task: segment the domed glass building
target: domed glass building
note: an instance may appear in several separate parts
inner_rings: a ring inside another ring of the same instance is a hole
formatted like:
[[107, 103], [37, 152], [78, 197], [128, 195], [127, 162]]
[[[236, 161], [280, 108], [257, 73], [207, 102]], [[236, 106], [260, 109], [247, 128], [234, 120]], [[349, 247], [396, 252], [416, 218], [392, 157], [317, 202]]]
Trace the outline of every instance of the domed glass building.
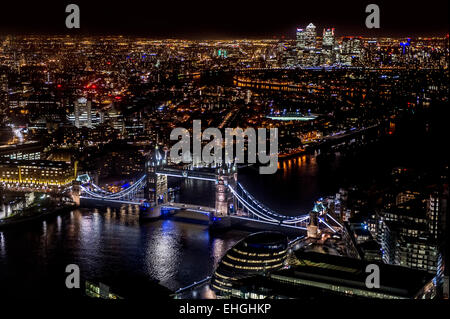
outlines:
[[268, 232], [260, 232], [252, 234], [235, 244], [224, 256], [217, 267], [211, 281], [211, 287], [218, 295], [226, 295], [231, 293], [232, 286], [232, 282], [238, 279], [257, 274], [262, 274], [279, 269], [283, 266], [287, 256], [288, 240], [286, 236], [278, 232], [266, 231]]

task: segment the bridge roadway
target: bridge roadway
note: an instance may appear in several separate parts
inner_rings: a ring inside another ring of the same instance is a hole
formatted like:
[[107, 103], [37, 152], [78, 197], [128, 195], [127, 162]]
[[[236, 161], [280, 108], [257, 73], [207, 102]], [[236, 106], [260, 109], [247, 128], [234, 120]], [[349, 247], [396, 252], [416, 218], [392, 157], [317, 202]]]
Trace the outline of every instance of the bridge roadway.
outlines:
[[162, 204], [158, 205], [164, 208], [169, 208], [179, 210], [183, 210], [201, 213], [207, 215], [211, 213], [215, 212], [215, 208], [211, 207], [195, 205], [190, 204], [180, 203], [169, 202], [167, 203]]
[[163, 169], [158, 169], [156, 170], [156, 174], [160, 175], [164, 175], [168, 176], [181, 178], [196, 179], [200, 180], [213, 181], [213, 182], [217, 181], [217, 177], [215, 173], [206, 172], [191, 170], [183, 170], [168, 168], [161, 168]]
[[[197, 212], [201, 213], [208, 214], [215, 211], [215, 208], [211, 207], [189, 204], [181, 203], [169, 202], [167, 203], [159, 204], [160, 207], [165, 208], [169, 208], [177, 210], [183, 210]], [[104, 202], [108, 202], [122, 204], [137, 205], [141, 205], [145, 201], [144, 199], [124, 200], [112, 199], [104, 198], [106, 199], [101, 199], [83, 196], [80, 196], [81, 199], [86, 200], [90, 200]]]
[[[277, 213], [266, 207], [255, 199], [238, 183], [236, 191], [230, 184], [228, 188], [242, 206], [247, 209], [247, 214], [238, 212], [231, 215], [228, 214], [231, 224], [238, 224], [231, 221], [239, 222], [251, 226], [255, 225], [251, 223], [268, 225], [305, 231], [308, 215], [292, 217], [282, 215]], [[81, 199], [88, 201], [90, 199], [98, 200], [102, 203], [113, 203], [122, 204], [141, 205], [146, 202], [144, 199], [135, 197], [146, 182], [144, 174], [140, 179], [129, 187], [117, 193], [109, 193], [103, 190], [98, 186], [91, 183], [90, 187], [81, 186], [82, 195]], [[156, 174], [172, 176], [179, 178], [188, 178], [211, 181], [217, 182], [219, 175], [214, 172], [197, 170], [182, 170], [171, 168], [160, 168], [156, 170]], [[169, 202], [153, 206], [159, 209], [164, 208], [189, 211], [199, 213], [210, 216], [215, 215], [216, 211], [215, 207], [210, 207], [184, 203], [177, 203]], [[239, 195], [239, 190], [245, 194]]]
[[[209, 216], [210, 214], [215, 212], [215, 208], [211, 207], [182, 203], [169, 202], [158, 205], [162, 208], [165, 208], [177, 210], [182, 210], [194, 212], [203, 214]], [[306, 230], [306, 227], [297, 226], [286, 224], [282, 222], [274, 222], [255, 219], [244, 216], [236, 215], [228, 215], [233, 220], [239, 220], [243, 221], [260, 223], [294, 229], [302, 230]], [[142, 199], [133, 201], [104, 199], [99, 201], [105, 202], [109, 202], [123, 204], [136, 205], [140, 205], [144, 200]], [[81, 199], [88, 200], [100, 200], [87, 197], [82, 196]]]
[[80, 196], [80, 199], [83, 200], [97, 201], [100, 202], [124, 204], [131, 205], [140, 205], [145, 201], [144, 199], [124, 200], [118, 199], [100, 198], [96, 198], [85, 196]]
[[[169, 208], [179, 210], [183, 210], [195, 212], [200, 213], [207, 215], [211, 213], [215, 212], [215, 208], [211, 207], [194, 205], [190, 204], [169, 202], [171, 203], [166, 203], [159, 205], [163, 208]], [[252, 222], [261, 223], [276, 226], [284, 227], [294, 229], [307, 230], [306, 227], [297, 226], [286, 224], [281, 221], [277, 223], [268, 221], [260, 220], [255, 219], [244, 216], [234, 215], [229, 215], [230, 219]]]

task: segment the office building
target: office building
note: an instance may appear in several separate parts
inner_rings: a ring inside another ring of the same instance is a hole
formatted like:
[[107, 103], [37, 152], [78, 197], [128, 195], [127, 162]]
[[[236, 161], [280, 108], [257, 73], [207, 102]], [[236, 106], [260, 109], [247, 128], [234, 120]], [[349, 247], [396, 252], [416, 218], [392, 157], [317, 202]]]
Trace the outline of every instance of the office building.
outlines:
[[305, 49], [308, 50], [312, 51], [316, 49], [316, 28], [314, 24], [310, 23], [306, 28], [305, 33]]
[[56, 189], [70, 185], [76, 179], [76, 172], [77, 164], [71, 164], [59, 161], [57, 162], [45, 160], [13, 160], [2, 158], [0, 158], [0, 183], [12, 189], [48, 190], [52, 189]]
[[88, 100], [85, 98], [80, 98], [74, 101], [74, 123], [75, 127], [79, 128], [83, 126], [90, 128], [92, 128], [92, 101]]
[[440, 218], [436, 197], [432, 195], [429, 200], [424, 200], [419, 198], [402, 203], [384, 211], [381, 215], [381, 224], [378, 230], [379, 234], [377, 237], [381, 239], [381, 243], [383, 251], [383, 260], [387, 263], [428, 271], [432, 274], [436, 274], [438, 266], [438, 262], [440, 254], [439, 249], [438, 238], [440, 226], [439, 222]]
[[[300, 299], [304, 300], [313, 299], [322, 300], [326, 298], [341, 299], [347, 297], [359, 299], [373, 298], [382, 299], [430, 299], [435, 296], [436, 290], [432, 280], [433, 276], [426, 272], [402, 267], [344, 257], [312, 252], [296, 251], [295, 260], [290, 268], [271, 272], [265, 276], [255, 276], [239, 279], [232, 283], [231, 296], [236, 298], [251, 299]], [[369, 288], [366, 284], [367, 274], [366, 267], [370, 264], [375, 264], [379, 267], [380, 279], [380, 288]]]
[[335, 43], [335, 37], [334, 33], [335, 29], [333, 28], [326, 28], [328, 29], [323, 29], [323, 33], [322, 48], [324, 50], [330, 51], [333, 50]]
[[304, 50], [306, 45], [306, 36], [305, 29], [301, 28], [297, 28], [296, 33], [296, 46], [298, 50]]
[[266, 231], [252, 234], [240, 241], [227, 252], [220, 262], [211, 280], [212, 289], [219, 295], [226, 296], [230, 294], [233, 281], [238, 279], [257, 274], [263, 274], [269, 271], [273, 271], [281, 268], [285, 262], [287, 254], [287, 236], [277, 232]]

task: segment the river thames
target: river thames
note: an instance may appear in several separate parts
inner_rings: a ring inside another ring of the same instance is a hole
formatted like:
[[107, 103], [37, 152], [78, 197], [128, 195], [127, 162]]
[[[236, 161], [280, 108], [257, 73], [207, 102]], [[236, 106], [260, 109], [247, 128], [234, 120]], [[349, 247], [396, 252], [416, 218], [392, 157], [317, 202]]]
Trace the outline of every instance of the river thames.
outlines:
[[[106, 282], [114, 289], [113, 279], [122, 274], [132, 274], [140, 278], [156, 280], [169, 289], [175, 290], [211, 275], [215, 267], [227, 250], [247, 235], [246, 231], [232, 230], [219, 234], [210, 233], [207, 225], [183, 222], [178, 220], [160, 220], [152, 222], [140, 223], [137, 209], [133, 205], [114, 208], [83, 208], [11, 229], [0, 230], [0, 285], [3, 294], [13, 297], [35, 297], [46, 298], [64, 295], [65, 266], [69, 264], [79, 265], [83, 279]], [[392, 139], [346, 155], [337, 154], [331, 158], [322, 161], [313, 155], [305, 155], [281, 162], [279, 171], [273, 175], [259, 175], [257, 169], [247, 168], [239, 171], [239, 181], [258, 199], [271, 208], [287, 215], [300, 215], [311, 209], [315, 200], [320, 197], [335, 194], [341, 187], [356, 183], [371, 184], [375, 177], [389, 176], [390, 168], [401, 163], [412, 164], [433, 160], [424, 152], [415, 154], [408, 143], [399, 144], [399, 139]], [[180, 202], [208, 205], [214, 204], [214, 183], [188, 180], [180, 184]], [[405, 136], [411, 138], [407, 130]]]
[[[84, 279], [100, 281], [125, 273], [132, 273], [137, 276], [159, 280], [162, 285], [174, 290], [211, 275], [215, 267], [227, 250], [239, 240], [248, 235], [248, 231], [234, 230], [219, 234], [210, 234], [207, 225], [175, 220], [162, 220], [151, 222], [140, 223], [138, 212], [135, 206], [126, 205], [115, 208], [82, 208], [41, 221], [0, 232], [0, 282], [7, 283], [11, 294], [22, 295], [24, 290], [29, 294], [40, 295], [45, 287], [45, 293], [57, 294], [61, 286], [51, 278], [54, 273], [63, 273], [67, 264], [78, 264]], [[273, 184], [267, 177], [262, 183], [256, 169], [248, 168], [240, 172], [240, 181], [253, 192], [261, 195], [261, 200], [274, 209], [282, 209], [284, 213], [292, 215], [301, 214], [310, 209], [322, 190], [333, 190], [328, 181], [319, 177], [322, 169], [329, 169], [317, 164], [315, 156], [307, 155], [286, 162], [291, 171], [287, 173], [287, 167], [277, 173], [275, 178], [287, 182], [279, 191], [276, 187], [264, 188], [260, 186]], [[184, 202], [214, 206], [214, 184], [206, 181], [187, 180], [180, 185], [180, 202]], [[298, 194], [294, 197], [291, 188], [297, 183]], [[281, 205], [279, 199], [285, 200], [285, 204]], [[292, 180], [294, 173], [297, 178]], [[279, 194], [284, 190], [284, 195]]]

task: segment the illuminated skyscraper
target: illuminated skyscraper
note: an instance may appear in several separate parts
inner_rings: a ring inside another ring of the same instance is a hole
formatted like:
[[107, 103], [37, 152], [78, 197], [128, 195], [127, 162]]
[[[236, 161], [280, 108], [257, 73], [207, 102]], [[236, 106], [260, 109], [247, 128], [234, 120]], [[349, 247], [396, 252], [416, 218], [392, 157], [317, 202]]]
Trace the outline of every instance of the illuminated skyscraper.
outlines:
[[296, 36], [297, 48], [297, 63], [300, 65], [316, 65], [316, 57], [315, 53], [316, 45], [316, 27], [311, 22], [305, 29], [301, 28], [297, 28]]
[[8, 108], [8, 98], [9, 97], [8, 90], [8, 79], [6, 75], [7, 74], [4, 74], [0, 75], [0, 113]]
[[333, 64], [335, 61], [335, 36], [334, 31], [336, 30], [333, 28], [325, 28], [327, 29], [323, 29], [322, 48], [322, 50], [321, 63], [329, 65]]
[[362, 42], [361, 38], [357, 37], [358, 38], [352, 37], [344, 37], [342, 41], [342, 50], [341, 50], [343, 54], [359, 55], [361, 52], [362, 46]]
[[75, 127], [79, 128], [80, 126], [80, 120], [79, 122], [80, 116], [80, 105], [78, 100], [77, 99], [74, 103], [74, 111], [75, 123]]
[[304, 50], [305, 48], [305, 30], [302, 28], [297, 28], [296, 35], [297, 49], [300, 50]]
[[323, 39], [322, 46], [323, 50], [331, 50], [334, 48], [335, 40], [334, 32], [334, 28], [326, 28], [328, 29], [323, 29]]
[[443, 232], [443, 224], [444, 226], [443, 220], [445, 213], [447, 210], [447, 196], [440, 196], [437, 192], [432, 194], [431, 194], [427, 202], [427, 217], [429, 222], [428, 227], [429, 225], [429, 231], [431, 235], [435, 239], [439, 239]]
[[349, 65], [353, 65], [359, 61], [362, 53], [362, 39], [359, 37], [345, 37], [342, 39], [342, 43], [340, 47], [340, 62], [343, 64]]
[[86, 105], [87, 121], [87, 125], [85, 125], [89, 128], [92, 128], [92, 108], [91, 103], [93, 103], [89, 100], [90, 101], [87, 101]]
[[311, 23], [306, 27], [305, 36], [305, 49], [310, 50], [315, 50], [316, 46], [316, 27], [314, 26], [315, 25]]
[[83, 97], [78, 99], [74, 102], [74, 123], [75, 127], [79, 128], [82, 126], [89, 127], [87, 128], [92, 128], [92, 102]]

